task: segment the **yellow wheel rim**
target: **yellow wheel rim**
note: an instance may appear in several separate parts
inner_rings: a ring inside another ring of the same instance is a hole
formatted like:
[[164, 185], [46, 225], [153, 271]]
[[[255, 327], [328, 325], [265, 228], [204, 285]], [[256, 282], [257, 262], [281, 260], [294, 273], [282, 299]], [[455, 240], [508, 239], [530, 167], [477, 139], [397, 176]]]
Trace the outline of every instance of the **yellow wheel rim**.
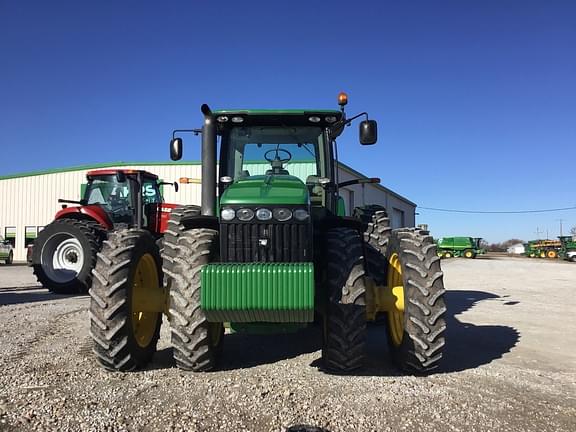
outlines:
[[132, 287], [132, 325], [133, 335], [138, 345], [143, 348], [147, 347], [153, 339], [156, 329], [159, 317], [159, 313], [146, 311], [146, 299], [153, 290], [159, 290], [158, 276], [156, 263], [151, 254], [144, 254], [139, 261], [134, 276]]
[[548, 255], [547, 253], [548, 258], [556, 258], [556, 252], [554, 251], [548, 251]]
[[401, 265], [398, 254], [394, 253], [389, 259], [388, 274], [387, 278], [388, 286], [395, 298], [394, 304], [393, 305], [387, 314], [388, 320], [389, 332], [392, 342], [395, 346], [399, 346], [402, 342], [404, 331], [404, 291], [402, 271]]
[[468, 251], [465, 253], [465, 255], [467, 258], [471, 258], [472, 257], [472, 253]]

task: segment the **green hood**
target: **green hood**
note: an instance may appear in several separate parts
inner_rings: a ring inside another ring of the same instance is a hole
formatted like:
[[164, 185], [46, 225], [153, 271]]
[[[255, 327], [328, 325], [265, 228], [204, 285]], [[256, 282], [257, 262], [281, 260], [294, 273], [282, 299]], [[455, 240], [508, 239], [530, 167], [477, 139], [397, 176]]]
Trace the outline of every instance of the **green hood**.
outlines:
[[307, 205], [309, 201], [308, 191], [305, 184], [297, 177], [289, 175], [273, 175], [271, 176], [260, 175], [238, 180], [228, 187], [223, 194], [220, 200], [220, 205], [252, 205], [257, 204], [276, 205], [295, 205], [302, 204]]

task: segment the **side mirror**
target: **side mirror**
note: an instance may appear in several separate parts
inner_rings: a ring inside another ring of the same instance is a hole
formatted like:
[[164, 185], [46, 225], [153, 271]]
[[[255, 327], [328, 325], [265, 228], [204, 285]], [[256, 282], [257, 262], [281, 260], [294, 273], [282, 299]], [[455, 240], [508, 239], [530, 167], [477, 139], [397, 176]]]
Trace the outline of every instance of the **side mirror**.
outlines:
[[124, 172], [122, 171], [117, 171], [116, 174], [116, 179], [118, 183], [122, 183], [126, 182], [126, 176]]
[[173, 182], [173, 185], [176, 193], [177, 192], [179, 191], [179, 186], [178, 182]]
[[374, 145], [377, 141], [377, 122], [374, 120], [365, 120], [360, 123], [359, 128], [359, 140], [362, 145]]
[[171, 140], [170, 145], [170, 156], [172, 160], [176, 161], [181, 159], [182, 157], [182, 145], [183, 143], [181, 138], [175, 138]]

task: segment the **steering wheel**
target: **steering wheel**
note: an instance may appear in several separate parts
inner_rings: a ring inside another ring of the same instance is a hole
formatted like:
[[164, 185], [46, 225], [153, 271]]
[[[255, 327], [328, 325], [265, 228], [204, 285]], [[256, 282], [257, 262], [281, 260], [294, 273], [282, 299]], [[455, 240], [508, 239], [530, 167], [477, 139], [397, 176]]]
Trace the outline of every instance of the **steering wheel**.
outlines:
[[[289, 151], [284, 149], [276, 148], [277, 149], [272, 149], [267, 151], [264, 155], [264, 157], [267, 161], [271, 163], [275, 161], [283, 163], [285, 163], [291, 160], [292, 159], [292, 155]], [[279, 158], [279, 154], [280, 152], [284, 153], [288, 156], [285, 158]], [[275, 154], [274, 159], [268, 156], [271, 152]]]

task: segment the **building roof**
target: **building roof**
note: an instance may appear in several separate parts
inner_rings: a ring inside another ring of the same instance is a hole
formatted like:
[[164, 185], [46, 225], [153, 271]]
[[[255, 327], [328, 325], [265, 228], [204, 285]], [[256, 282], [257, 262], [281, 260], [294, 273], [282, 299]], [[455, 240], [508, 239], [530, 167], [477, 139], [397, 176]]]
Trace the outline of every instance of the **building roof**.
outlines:
[[[28, 177], [76, 171], [87, 171], [97, 169], [112, 167], [119, 167], [156, 166], [183, 165], [201, 165], [201, 161], [171, 161], [133, 162], [116, 161], [118, 162], [99, 163], [60, 168], [32, 171], [8, 175], [0, 176], [0, 181], [3, 180]], [[394, 196], [415, 207], [418, 205], [399, 194], [379, 184], [371, 184], [377, 188]], [[339, 167], [350, 174], [358, 177], [364, 179], [368, 177], [340, 161], [338, 161]]]

